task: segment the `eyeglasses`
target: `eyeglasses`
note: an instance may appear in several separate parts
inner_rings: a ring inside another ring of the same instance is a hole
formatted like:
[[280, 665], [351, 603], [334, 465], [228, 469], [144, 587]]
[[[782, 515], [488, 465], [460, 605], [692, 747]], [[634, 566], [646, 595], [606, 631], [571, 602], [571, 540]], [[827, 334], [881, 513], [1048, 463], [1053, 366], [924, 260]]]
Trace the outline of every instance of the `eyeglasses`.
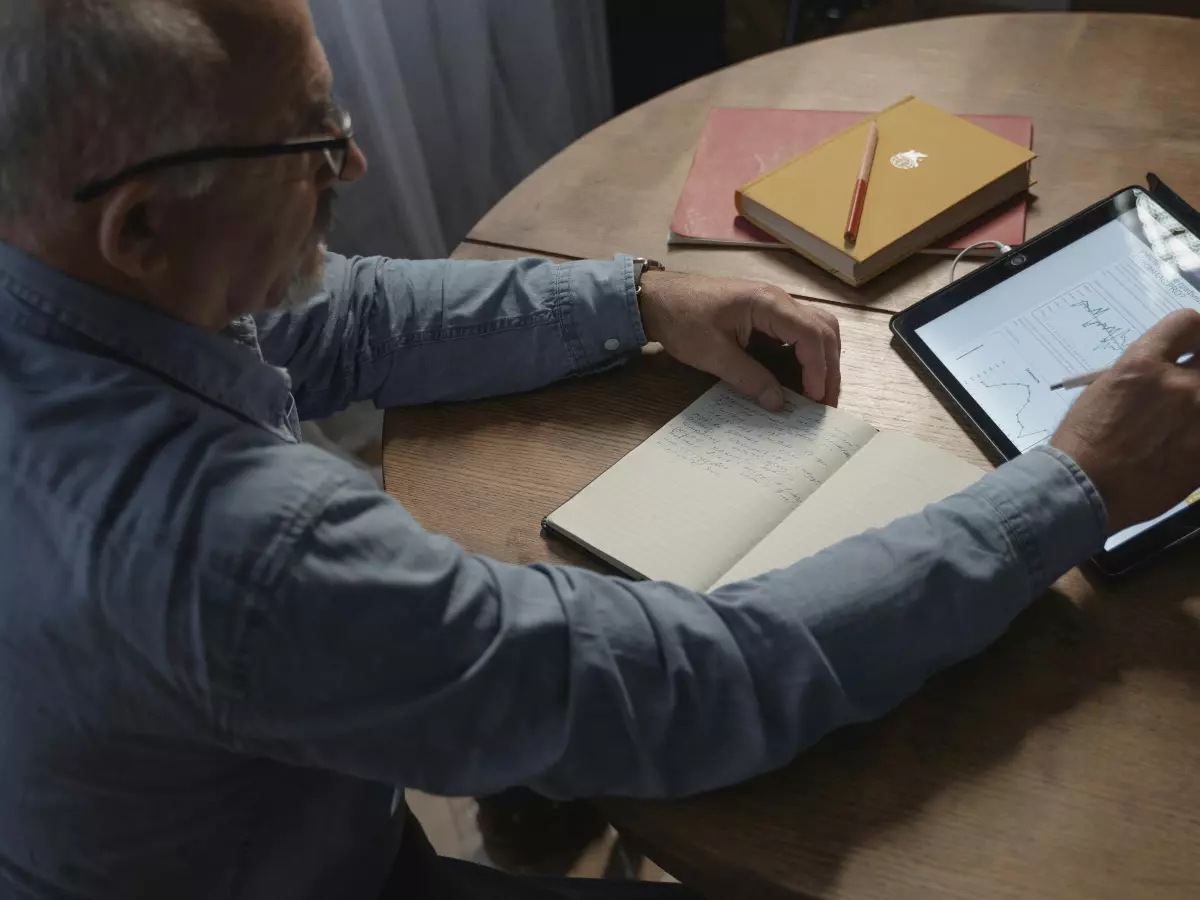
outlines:
[[322, 152], [335, 177], [342, 179], [350, 157], [350, 146], [354, 136], [350, 112], [339, 108], [331, 111], [331, 122], [339, 133], [337, 137], [306, 138], [253, 146], [222, 146], [198, 149], [160, 156], [129, 167], [110, 177], [94, 181], [77, 192], [73, 198], [76, 202], [85, 203], [96, 199], [134, 178], [164, 169], [219, 160], [252, 159]]

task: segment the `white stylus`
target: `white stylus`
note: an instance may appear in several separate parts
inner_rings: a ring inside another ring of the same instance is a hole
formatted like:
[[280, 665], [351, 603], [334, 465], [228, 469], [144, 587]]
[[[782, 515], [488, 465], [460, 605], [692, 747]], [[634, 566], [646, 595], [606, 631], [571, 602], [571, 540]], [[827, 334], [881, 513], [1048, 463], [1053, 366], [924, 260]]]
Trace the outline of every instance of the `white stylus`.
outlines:
[[[1111, 370], [1110, 367], [1070, 377], [1050, 386], [1051, 391], [1081, 388], [1089, 386]], [[1195, 355], [1187, 352], [1177, 361], [1179, 365], [1185, 365], [1193, 361]]]
[[1105, 374], [1109, 372], [1111, 368], [1107, 368], [1081, 374], [1065, 379], [1061, 382], [1051, 385], [1049, 390], [1054, 391], [1080, 388], [1089, 386]]

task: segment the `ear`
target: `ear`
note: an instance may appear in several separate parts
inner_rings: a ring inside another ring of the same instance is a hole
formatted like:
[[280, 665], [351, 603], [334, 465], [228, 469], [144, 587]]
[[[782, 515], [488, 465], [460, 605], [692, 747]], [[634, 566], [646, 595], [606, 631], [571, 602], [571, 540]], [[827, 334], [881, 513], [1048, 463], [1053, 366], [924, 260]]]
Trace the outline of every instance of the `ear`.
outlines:
[[108, 263], [131, 280], [144, 281], [162, 274], [168, 264], [167, 237], [162, 228], [163, 219], [161, 197], [154, 184], [147, 180], [137, 179], [115, 189], [103, 199], [99, 230], [100, 252]]

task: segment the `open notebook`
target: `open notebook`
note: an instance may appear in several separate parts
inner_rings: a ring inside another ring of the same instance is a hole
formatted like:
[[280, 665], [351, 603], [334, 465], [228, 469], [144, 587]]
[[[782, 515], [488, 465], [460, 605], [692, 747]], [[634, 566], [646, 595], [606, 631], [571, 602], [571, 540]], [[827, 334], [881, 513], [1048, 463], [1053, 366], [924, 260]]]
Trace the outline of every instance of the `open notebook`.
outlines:
[[790, 392], [784, 412], [769, 413], [720, 383], [548, 517], [545, 524], [634, 577], [671, 581], [701, 591], [787, 566], [841, 540], [915, 512], [972, 484], [982, 471], [951, 454], [902, 434], [881, 432], [848, 413], [818, 405]]

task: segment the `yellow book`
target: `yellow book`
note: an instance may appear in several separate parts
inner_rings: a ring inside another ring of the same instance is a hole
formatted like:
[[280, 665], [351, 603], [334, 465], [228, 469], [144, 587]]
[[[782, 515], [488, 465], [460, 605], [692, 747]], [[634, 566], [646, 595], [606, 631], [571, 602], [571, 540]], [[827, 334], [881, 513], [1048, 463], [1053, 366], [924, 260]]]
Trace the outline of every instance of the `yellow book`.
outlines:
[[871, 120], [864, 120], [740, 189], [736, 196], [738, 211], [747, 219], [852, 286], [859, 285], [1030, 187], [1031, 151], [911, 96], [877, 114], [879, 139], [857, 241], [851, 246], [844, 241], [846, 222]]

